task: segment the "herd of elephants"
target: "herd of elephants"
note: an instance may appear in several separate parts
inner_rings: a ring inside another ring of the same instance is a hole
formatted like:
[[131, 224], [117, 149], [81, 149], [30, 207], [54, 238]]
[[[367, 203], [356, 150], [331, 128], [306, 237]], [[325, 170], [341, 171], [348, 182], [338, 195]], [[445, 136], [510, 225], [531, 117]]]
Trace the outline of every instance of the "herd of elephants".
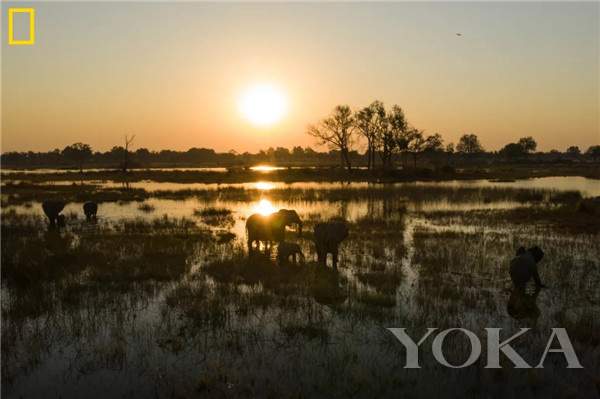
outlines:
[[[276, 258], [279, 265], [304, 261], [304, 257], [301, 247], [297, 243], [286, 241], [286, 226], [296, 226], [299, 236], [302, 237], [302, 221], [295, 210], [281, 209], [276, 212], [266, 215], [255, 213], [248, 217], [246, 221], [246, 230], [248, 250], [251, 256], [255, 250], [260, 251], [261, 242], [265, 251], [269, 253], [273, 244], [277, 244], [277, 254]], [[509, 274], [517, 293], [525, 294], [525, 285], [530, 281], [535, 282], [536, 293], [545, 286], [540, 279], [537, 266], [544, 256], [544, 252], [539, 247], [535, 246], [528, 249], [520, 247], [509, 265]], [[339, 245], [349, 236], [349, 228], [344, 220], [333, 220], [332, 221], [317, 223], [314, 228], [313, 235], [318, 262], [324, 266], [327, 262], [327, 257], [331, 253], [333, 267], [337, 268]], [[62, 228], [65, 224], [65, 216], [61, 214], [67, 203], [61, 201], [43, 201], [42, 207], [45, 214], [48, 218], [50, 229]], [[82, 207], [87, 220], [95, 220], [99, 208], [96, 202], [85, 202]], [[522, 299], [516, 302], [526, 302], [535, 301], [535, 297], [518, 295]]]
[[[296, 263], [304, 260], [304, 255], [299, 244], [285, 240], [286, 227], [296, 225], [299, 237], [302, 235], [302, 221], [295, 210], [282, 209], [269, 215], [253, 214], [246, 219], [246, 229], [248, 249], [250, 254], [255, 250], [260, 250], [261, 241], [266, 251], [270, 251], [272, 244], [277, 244], [277, 262], [281, 265], [291, 262]], [[318, 262], [325, 266], [328, 254], [332, 255], [333, 268], [337, 268], [339, 245], [349, 236], [349, 228], [344, 220], [336, 220], [315, 224], [313, 238], [315, 245]], [[42, 202], [42, 208], [49, 221], [49, 229], [65, 227], [65, 216], [61, 213], [67, 204], [63, 201], [50, 200]], [[98, 212], [98, 204], [94, 202], [85, 202], [82, 207], [87, 220], [95, 220]]]

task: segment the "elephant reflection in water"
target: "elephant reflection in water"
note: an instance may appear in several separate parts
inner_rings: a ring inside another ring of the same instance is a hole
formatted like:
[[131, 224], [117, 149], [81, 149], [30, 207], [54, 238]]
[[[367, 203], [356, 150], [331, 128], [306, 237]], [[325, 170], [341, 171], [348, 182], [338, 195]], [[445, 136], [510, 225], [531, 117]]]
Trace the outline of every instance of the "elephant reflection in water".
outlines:
[[281, 242], [285, 241], [285, 232], [286, 226], [297, 226], [299, 236], [302, 236], [302, 222], [295, 210], [282, 209], [269, 215], [254, 214], [249, 217], [246, 222], [246, 229], [248, 249], [252, 254], [254, 242], [259, 250], [261, 241], [265, 244], [265, 248], [269, 250], [271, 243]]
[[345, 221], [333, 221], [317, 224], [314, 229], [314, 240], [316, 248], [318, 262], [324, 266], [327, 264], [327, 255], [332, 253], [332, 259], [333, 267], [337, 269], [339, 246], [348, 236], [349, 232], [348, 227]]
[[535, 320], [539, 317], [541, 312], [537, 304], [537, 298], [541, 289], [536, 289], [533, 293], [529, 293], [523, 290], [517, 288], [513, 288], [510, 295], [507, 305], [507, 311], [510, 316], [516, 320], [529, 319]]

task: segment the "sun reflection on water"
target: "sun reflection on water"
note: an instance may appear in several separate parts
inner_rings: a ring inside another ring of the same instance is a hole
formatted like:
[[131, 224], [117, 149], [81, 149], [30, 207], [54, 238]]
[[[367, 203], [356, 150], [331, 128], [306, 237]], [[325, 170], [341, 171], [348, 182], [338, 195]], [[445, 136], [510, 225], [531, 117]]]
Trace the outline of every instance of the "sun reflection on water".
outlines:
[[270, 182], [261, 181], [255, 183], [255, 188], [259, 190], [270, 190], [274, 188], [275, 188], [275, 186], [274, 184]]
[[262, 199], [252, 208], [255, 213], [258, 213], [266, 216], [271, 214], [279, 210], [275, 207], [273, 205], [268, 199]]
[[255, 165], [257, 166], [252, 166], [250, 169], [254, 171], [266, 173], [275, 171], [285, 169], [284, 167], [267, 165]]

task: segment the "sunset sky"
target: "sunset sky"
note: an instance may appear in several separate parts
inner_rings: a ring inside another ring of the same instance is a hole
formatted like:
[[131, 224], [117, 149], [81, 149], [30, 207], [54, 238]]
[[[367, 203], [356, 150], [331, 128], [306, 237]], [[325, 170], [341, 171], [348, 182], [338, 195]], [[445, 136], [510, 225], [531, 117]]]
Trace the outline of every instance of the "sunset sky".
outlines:
[[[2, 151], [25, 150], [45, 151], [81, 141], [100, 151], [122, 144], [124, 134], [136, 134], [134, 148], [184, 150], [193, 147], [254, 152], [272, 146], [314, 145], [314, 140], [305, 133], [307, 125], [327, 115], [336, 104], [347, 104], [356, 109], [378, 99], [389, 105], [400, 104], [411, 124], [429, 134], [438, 132], [450, 143], [465, 133], [477, 133], [486, 149], [494, 150], [523, 136], [535, 136], [541, 150], [564, 149], [569, 145], [588, 146], [600, 143], [599, 3], [515, 3], [334, 3], [224, 4], [194, 2], [178, 3], [53, 3], [16, 3], [20, 7], [36, 8], [36, 43], [32, 46], [8, 46], [6, 28], [8, 3], [2, 3]], [[266, 114], [267, 124], [255, 123], [241, 108], [250, 89], [259, 85], [274, 87], [284, 103], [275, 122]]]

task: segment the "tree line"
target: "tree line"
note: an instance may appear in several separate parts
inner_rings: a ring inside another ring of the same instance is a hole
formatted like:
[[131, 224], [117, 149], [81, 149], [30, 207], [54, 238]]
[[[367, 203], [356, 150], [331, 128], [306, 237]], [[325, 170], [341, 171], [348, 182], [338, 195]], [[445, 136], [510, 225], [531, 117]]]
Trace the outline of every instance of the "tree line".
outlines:
[[570, 146], [563, 152], [556, 150], [544, 153], [537, 152], [537, 142], [531, 137], [524, 137], [514, 143], [509, 143], [497, 152], [486, 152], [476, 134], [463, 134], [456, 144], [450, 143], [445, 144], [441, 135], [437, 133], [429, 135], [409, 124], [402, 109], [396, 105], [387, 110], [382, 102], [375, 101], [368, 106], [353, 112], [347, 105], [338, 105], [331, 114], [307, 129], [308, 134], [317, 139], [317, 144], [329, 146], [329, 151], [321, 152], [308, 147], [295, 146], [291, 150], [283, 147], [270, 148], [253, 153], [232, 151], [219, 153], [209, 148], [191, 148], [186, 151], [163, 150], [151, 151], [146, 148], [132, 149], [133, 137], [126, 136], [123, 145], [104, 152], [94, 151], [90, 145], [83, 143], [74, 143], [63, 148], [45, 152], [5, 152], [0, 157], [1, 167], [28, 168], [53, 167], [57, 168], [112, 167], [124, 170], [135, 167], [184, 166], [228, 167], [253, 165], [261, 163], [274, 163], [282, 165], [338, 165], [350, 169], [354, 166], [389, 169], [399, 166], [416, 168], [420, 158], [435, 165], [448, 164], [498, 162], [549, 162], [600, 161], [600, 145], [592, 145], [584, 153], [576, 146]]
[[[308, 127], [307, 134], [315, 138], [318, 145], [326, 145], [340, 154], [340, 164], [350, 170], [352, 166], [350, 155], [359, 141], [366, 143], [366, 165], [369, 170], [378, 167], [386, 169], [395, 168], [394, 160], [400, 157], [403, 161], [403, 167], [407, 166], [407, 156], [413, 159], [413, 168], [417, 167], [418, 156], [446, 153], [448, 159], [457, 153], [463, 156], [472, 156], [486, 153], [476, 134], [463, 134], [456, 145], [449, 143], [445, 145], [442, 136], [438, 133], [429, 135], [409, 124], [401, 107], [394, 105], [387, 111], [382, 101], [375, 101], [369, 105], [354, 112], [346, 105], [337, 105], [331, 114], [317, 123]], [[496, 153], [488, 153], [488, 155], [507, 160], [525, 160], [537, 150], [537, 143], [532, 136], [522, 138], [515, 143], [509, 143]], [[583, 155], [577, 146], [570, 146], [565, 152], [568, 157], [562, 159], [583, 159], [582, 155], [594, 161], [600, 159], [600, 145], [593, 145]], [[561, 154], [556, 149], [549, 153], [554, 155]]]

